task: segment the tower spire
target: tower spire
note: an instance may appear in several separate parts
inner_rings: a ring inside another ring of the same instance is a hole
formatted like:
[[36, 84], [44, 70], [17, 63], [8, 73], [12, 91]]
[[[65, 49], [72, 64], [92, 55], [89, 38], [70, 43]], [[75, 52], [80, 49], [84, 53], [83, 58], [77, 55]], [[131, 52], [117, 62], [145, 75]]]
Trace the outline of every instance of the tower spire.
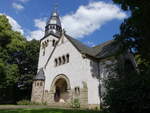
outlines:
[[54, 8], [48, 21], [47, 22], [45, 29], [45, 36], [50, 35], [48, 34], [53, 34], [59, 37], [61, 36], [62, 30], [61, 23], [57, 9], [58, 5], [56, 3], [54, 7]]

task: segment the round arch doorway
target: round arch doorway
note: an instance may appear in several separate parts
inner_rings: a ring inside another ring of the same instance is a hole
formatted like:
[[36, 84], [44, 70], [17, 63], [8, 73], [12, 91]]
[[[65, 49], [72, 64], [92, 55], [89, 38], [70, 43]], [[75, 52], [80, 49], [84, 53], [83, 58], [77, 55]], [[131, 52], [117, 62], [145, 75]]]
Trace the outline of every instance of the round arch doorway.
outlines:
[[52, 83], [52, 87], [51, 87], [54, 92], [54, 101], [57, 102], [65, 103], [69, 98], [70, 83], [68, 78], [64, 75], [59, 75], [55, 77]]

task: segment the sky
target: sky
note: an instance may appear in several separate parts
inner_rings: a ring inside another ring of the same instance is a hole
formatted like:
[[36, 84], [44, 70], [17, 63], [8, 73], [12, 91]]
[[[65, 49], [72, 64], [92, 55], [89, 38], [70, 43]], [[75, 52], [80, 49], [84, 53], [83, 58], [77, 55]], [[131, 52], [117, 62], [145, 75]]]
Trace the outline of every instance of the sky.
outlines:
[[127, 13], [121, 10], [121, 8], [117, 5], [112, 3], [112, 0], [0, 0], [0, 15], [6, 15], [14, 31], [19, 31], [28, 40], [36, 39], [39, 40], [44, 36], [44, 29], [47, 21], [51, 14], [51, 13], [56, 5], [57, 3], [57, 9], [59, 13], [62, 25], [66, 32], [68, 34], [74, 38], [79, 40], [85, 44], [91, 47], [112, 39], [113, 39], [113, 35], [119, 33], [119, 27], [123, 20], [128, 17]]

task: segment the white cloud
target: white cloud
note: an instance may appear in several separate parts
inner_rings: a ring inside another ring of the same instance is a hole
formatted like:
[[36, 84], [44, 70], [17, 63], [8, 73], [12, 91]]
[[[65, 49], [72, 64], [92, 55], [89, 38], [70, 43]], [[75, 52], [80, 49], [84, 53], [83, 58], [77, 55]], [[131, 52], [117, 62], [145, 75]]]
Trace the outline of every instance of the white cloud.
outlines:
[[[92, 33], [98, 29], [104, 24], [109, 21], [113, 20], [114, 19], [123, 19], [127, 16], [126, 15], [119, 7], [115, 5], [110, 3], [100, 2], [92, 2], [85, 6], [80, 6], [75, 13], [68, 14], [62, 17], [61, 18], [63, 29], [64, 27], [67, 32], [67, 33], [75, 38], [81, 38]], [[40, 39], [44, 36], [44, 32], [46, 23], [46, 18], [42, 18], [44, 19], [35, 19], [34, 21], [34, 25], [37, 29], [30, 32], [28, 36], [27, 37], [28, 40], [35, 39]], [[88, 45], [93, 46], [95, 45], [90, 42], [87, 42]]]
[[24, 8], [24, 6], [18, 3], [14, 3], [16, 2], [12, 3], [12, 7], [18, 10], [23, 10]]
[[39, 40], [44, 36], [44, 32], [46, 24], [46, 19], [44, 18], [42, 19], [35, 19], [34, 21], [34, 25], [37, 29], [30, 32], [27, 37], [28, 40], [36, 39]]
[[0, 13], [0, 15], [5, 15], [9, 21], [10, 25], [12, 26], [12, 30], [20, 32], [23, 36], [24, 32], [22, 28], [18, 23], [16, 20], [9, 16], [5, 14]]
[[76, 38], [81, 38], [92, 33], [96, 30], [100, 28], [103, 24], [114, 19], [123, 19], [127, 16], [126, 15], [119, 7], [115, 5], [110, 3], [100, 2], [92, 2], [87, 5], [83, 6], [80, 6], [75, 13], [68, 14], [61, 18], [63, 26], [67, 32], [67, 33]]
[[36, 19], [34, 20], [35, 26], [36, 27], [42, 30], [44, 30], [46, 25], [46, 19], [45, 18], [43, 19]]
[[94, 47], [95, 46], [94, 42], [90, 41], [86, 41], [88, 42], [85, 42], [85, 44], [91, 47]]

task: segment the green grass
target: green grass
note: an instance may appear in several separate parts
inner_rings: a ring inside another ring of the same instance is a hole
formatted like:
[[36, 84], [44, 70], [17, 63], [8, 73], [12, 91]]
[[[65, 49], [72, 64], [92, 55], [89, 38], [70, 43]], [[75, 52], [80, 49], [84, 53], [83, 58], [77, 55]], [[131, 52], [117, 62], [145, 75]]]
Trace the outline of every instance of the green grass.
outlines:
[[47, 108], [43, 109], [18, 109], [4, 110], [0, 110], [0, 113], [103, 113], [99, 111], [89, 110], [81, 110], [73, 109], [75, 110], [70, 110], [64, 109], [66, 110], [62, 109], [56, 109]]

